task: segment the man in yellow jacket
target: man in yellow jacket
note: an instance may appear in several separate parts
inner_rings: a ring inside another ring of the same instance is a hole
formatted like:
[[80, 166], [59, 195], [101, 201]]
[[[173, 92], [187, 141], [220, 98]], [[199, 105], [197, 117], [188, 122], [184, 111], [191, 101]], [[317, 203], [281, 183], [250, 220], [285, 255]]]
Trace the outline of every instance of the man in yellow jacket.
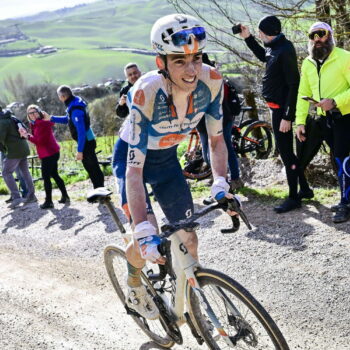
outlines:
[[[309, 135], [305, 135], [305, 124], [311, 102], [317, 107], [317, 113], [320, 117], [320, 124], [322, 135], [332, 150], [336, 159], [341, 196], [340, 203], [332, 207], [332, 211], [334, 211], [333, 222], [338, 223], [346, 221], [350, 218], [350, 160], [349, 156], [350, 148], [350, 52], [336, 47], [334, 41], [332, 29], [326, 22], [317, 22], [309, 29], [309, 55], [303, 62], [301, 70], [301, 78], [298, 93], [296, 112], [296, 121], [297, 127], [296, 134], [299, 141], [304, 142]], [[306, 101], [305, 97], [313, 98], [314, 102]]]

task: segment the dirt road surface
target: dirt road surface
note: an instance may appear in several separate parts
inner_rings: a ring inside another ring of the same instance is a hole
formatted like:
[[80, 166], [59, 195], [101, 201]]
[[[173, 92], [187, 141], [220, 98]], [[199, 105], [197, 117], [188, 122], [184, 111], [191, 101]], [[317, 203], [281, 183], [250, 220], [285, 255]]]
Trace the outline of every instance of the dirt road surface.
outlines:
[[[53, 210], [41, 210], [37, 204], [31, 204], [25, 209], [9, 210], [4, 202], [5, 196], [0, 197], [0, 350], [44, 350], [51, 349], [98, 350], [157, 349], [125, 313], [110, 284], [103, 263], [103, 248], [110, 243], [122, 244], [119, 234], [105, 207], [85, 203], [84, 198], [88, 183], [70, 187], [72, 202], [69, 206], [56, 204]], [[226, 214], [216, 211], [201, 220], [202, 226], [199, 232], [200, 246], [200, 258], [203, 265], [223, 271], [244, 285], [267, 309], [282, 331], [291, 349], [314, 350], [341, 350], [350, 349], [350, 223], [335, 225], [331, 223], [329, 209], [314, 201], [287, 215], [275, 215], [270, 206], [243, 197], [246, 211], [253, 225], [253, 231], [248, 231], [243, 225], [238, 233], [227, 235], [222, 235], [218, 229], [229, 226], [230, 221]], [[197, 345], [184, 325], [184, 344], [173, 349], [206, 349]], [[156, 213], [161, 215], [156, 204]]]

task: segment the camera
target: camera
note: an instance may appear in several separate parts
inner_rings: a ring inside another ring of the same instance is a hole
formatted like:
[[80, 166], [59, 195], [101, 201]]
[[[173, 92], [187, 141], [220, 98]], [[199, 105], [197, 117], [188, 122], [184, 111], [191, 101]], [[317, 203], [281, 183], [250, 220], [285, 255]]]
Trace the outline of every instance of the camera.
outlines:
[[232, 29], [233, 34], [237, 34], [241, 33], [242, 30], [241, 25], [242, 24], [237, 24], [233, 26]]

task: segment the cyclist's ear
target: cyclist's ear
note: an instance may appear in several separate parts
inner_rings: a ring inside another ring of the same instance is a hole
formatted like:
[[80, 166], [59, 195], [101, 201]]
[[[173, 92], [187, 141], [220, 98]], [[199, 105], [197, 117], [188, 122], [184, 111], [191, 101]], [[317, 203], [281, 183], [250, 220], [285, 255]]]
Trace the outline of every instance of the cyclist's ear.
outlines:
[[158, 55], [157, 57], [156, 55], [156, 64], [158, 68], [158, 69], [163, 70], [165, 69], [165, 63], [163, 59]]

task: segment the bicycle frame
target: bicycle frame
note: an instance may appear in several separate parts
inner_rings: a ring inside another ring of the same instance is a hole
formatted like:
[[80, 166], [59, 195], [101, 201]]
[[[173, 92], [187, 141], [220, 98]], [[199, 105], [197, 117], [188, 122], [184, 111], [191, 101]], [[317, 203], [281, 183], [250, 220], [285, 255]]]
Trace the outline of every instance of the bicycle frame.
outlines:
[[[175, 302], [173, 306], [173, 311], [179, 320], [183, 320], [184, 311], [186, 287], [185, 279], [190, 286], [191, 286], [208, 316], [220, 335], [226, 343], [228, 345], [233, 347], [234, 345], [228, 335], [224, 330], [220, 322], [216, 316], [207, 300], [207, 299], [203, 290], [200, 286], [196, 278], [195, 273], [196, 269], [201, 266], [188, 252], [180, 238], [176, 232], [169, 237], [171, 244], [172, 255], [176, 258], [172, 260], [175, 261], [174, 270], [177, 277], [175, 284]], [[230, 307], [235, 315], [239, 314], [238, 310], [234, 307]]]
[[[216, 316], [207, 299], [203, 290], [199, 284], [195, 274], [197, 269], [201, 267], [199, 263], [189, 253], [179, 236], [178, 233], [182, 228], [162, 233], [163, 239], [168, 239], [171, 243], [170, 247], [171, 251], [171, 262], [175, 262], [173, 269], [176, 277], [175, 282], [175, 292], [173, 305], [168, 304], [171, 313], [176, 317], [178, 326], [186, 322], [185, 313], [185, 300], [189, 297], [189, 293], [186, 296], [187, 284], [192, 288], [199, 300], [203, 308], [206, 312], [210, 320], [227, 345], [233, 347], [234, 345], [229, 336], [225, 331], [219, 320]], [[100, 203], [106, 205], [113, 219], [119, 228], [125, 244], [129, 244], [133, 235], [127, 234], [112, 204], [109, 195], [99, 200]], [[217, 203], [207, 207], [196, 213], [190, 218], [181, 223], [185, 227], [187, 222], [196, 225], [195, 220], [200, 217], [215, 209], [223, 208], [221, 204]], [[219, 287], [215, 287], [216, 293], [226, 301], [228, 309], [236, 316], [241, 316], [239, 312], [232, 302], [225, 298], [224, 292]], [[143, 273], [148, 277], [148, 269], [146, 265], [143, 269]], [[149, 277], [149, 279], [155, 281], [156, 279]], [[186, 300], [188, 306], [190, 300]]]

